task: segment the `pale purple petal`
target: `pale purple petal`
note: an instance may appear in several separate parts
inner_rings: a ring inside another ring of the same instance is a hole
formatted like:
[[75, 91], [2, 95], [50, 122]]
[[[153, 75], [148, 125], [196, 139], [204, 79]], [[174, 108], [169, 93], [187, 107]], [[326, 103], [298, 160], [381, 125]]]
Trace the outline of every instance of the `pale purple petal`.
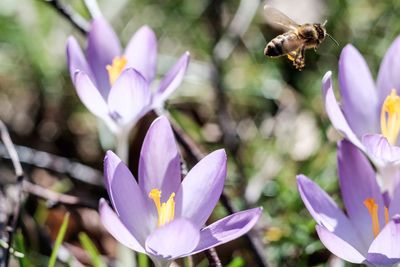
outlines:
[[161, 202], [167, 201], [172, 192], [177, 193], [181, 180], [181, 170], [180, 166], [181, 162], [171, 125], [166, 117], [162, 116], [154, 121], [150, 127], [143, 142], [139, 163], [139, 183], [140, 187], [146, 196], [154, 188], [161, 190], [162, 194]]
[[203, 226], [208, 218], [211, 214], [222, 192], [225, 178], [226, 176], [226, 162], [227, 160], [225, 151], [222, 149], [209, 154], [205, 157], [192, 168], [184, 179], [178, 192], [176, 195], [176, 212], [177, 216], [189, 219], [199, 228]]
[[361, 136], [366, 133], [375, 133], [379, 131], [379, 118], [377, 93], [375, 88], [375, 84], [371, 75], [369, 68], [364, 59], [357, 49], [351, 45], [347, 45], [342, 51], [339, 62], [339, 79], [342, 109], [347, 121], [351, 128], [357, 136]]
[[357, 264], [362, 264], [365, 260], [365, 258], [361, 252], [359, 251], [347, 241], [336, 235], [328, 230], [323, 226], [317, 225], [316, 228], [319, 237], [324, 246], [331, 252], [338, 257], [346, 261]]
[[297, 178], [298, 189], [301, 197], [306, 207], [314, 219], [318, 224], [323, 226], [331, 232], [351, 245], [361, 252], [367, 251], [368, 245], [362, 241], [356, 229], [342, 211], [330, 197], [327, 193], [323, 191], [320, 187], [304, 175], [298, 175]]
[[108, 99], [108, 104], [112, 118], [120, 125], [128, 125], [134, 123], [150, 110], [151, 93], [148, 87], [148, 83], [147, 82], [140, 73], [133, 69], [130, 68], [123, 71], [111, 89]]
[[[392, 89], [396, 89], [398, 94], [400, 94], [400, 61], [397, 59], [400, 58], [400, 37], [397, 37], [390, 47], [387, 51], [381, 64], [380, 67], [377, 79], [378, 95], [378, 107], [380, 108], [386, 98], [390, 93]], [[380, 110], [377, 111], [380, 112]]]
[[262, 214], [262, 208], [255, 208], [253, 209], [247, 210], [235, 213], [217, 221], [201, 230], [200, 235], [200, 241], [196, 249], [190, 254], [195, 254], [204, 250], [226, 243], [239, 237], [247, 233], [255, 225]]
[[133, 250], [143, 253], [145, 253], [144, 249], [135, 238], [131, 233], [124, 225], [120, 220], [117, 215], [106, 202], [103, 198], [100, 201], [99, 207], [100, 219], [102, 223], [109, 233], [117, 240], [125, 246]]
[[375, 239], [368, 250], [368, 254], [367, 258], [369, 262], [376, 265], [385, 266], [392, 265], [400, 263], [400, 216], [397, 215], [386, 225]]
[[394, 189], [394, 192], [391, 200], [389, 206], [389, 213], [392, 217], [393, 216], [397, 214], [400, 214], [400, 186], [396, 186], [398, 187]]
[[146, 243], [146, 251], [154, 257], [159, 258], [166, 260], [171, 260], [180, 257], [189, 253], [194, 250], [200, 240], [200, 236], [199, 229], [194, 226], [189, 220], [181, 219], [176, 219], [171, 222], [157, 229], [147, 238]]
[[348, 215], [351, 221], [360, 234], [365, 244], [370, 244], [374, 238], [372, 227], [371, 217], [367, 209], [364, 204], [364, 199], [373, 198], [380, 209], [379, 210], [379, 219], [382, 226], [384, 223], [384, 203], [383, 198], [376, 180], [377, 178], [374, 170], [369, 162], [362, 152], [357, 149], [353, 144], [346, 140], [342, 140], [338, 146], [338, 168], [340, 187], [344, 204]]
[[94, 76], [96, 80], [96, 84], [100, 92], [106, 100], [111, 86], [110, 85], [109, 76], [105, 66], [111, 65], [114, 58], [121, 55], [121, 49], [119, 40], [114, 31], [107, 21], [101, 17], [93, 20], [91, 26], [88, 36], [87, 56], [88, 62], [90, 66]]
[[141, 244], [143, 244], [149, 232], [148, 217], [149, 215], [147, 211], [141, 191], [135, 179], [125, 164], [111, 151], [107, 151], [104, 161], [105, 184], [109, 194], [113, 206], [122, 222]]
[[162, 106], [164, 101], [170, 96], [181, 83], [183, 79], [187, 69], [190, 58], [189, 52], [187, 52], [182, 55], [178, 61], [169, 71], [165, 76], [161, 82], [158, 89], [155, 94], [155, 106]]
[[108, 107], [105, 101], [86, 73], [79, 71], [74, 74], [75, 86], [76, 90], [79, 97], [82, 102], [90, 112], [99, 117], [105, 119], [108, 115]]
[[325, 107], [327, 113], [334, 127], [354, 144], [361, 149], [363, 149], [363, 146], [358, 138], [350, 127], [339, 106], [334, 94], [332, 83], [331, 73], [330, 71], [325, 74], [323, 78], [323, 84], [322, 88], [323, 92]]
[[379, 134], [365, 134], [362, 139], [363, 145], [364, 145], [369, 156], [377, 163], [381, 166], [390, 163], [398, 163], [400, 160], [400, 147], [393, 146], [389, 143], [385, 137]]
[[82, 71], [88, 75], [91, 80], [93, 79], [93, 76], [87, 61], [78, 43], [74, 37], [71, 36], [68, 38], [66, 50], [67, 63], [70, 74], [71, 79], [75, 83], [74, 78], [75, 80], [75, 74], [77, 70]]
[[129, 42], [125, 50], [125, 55], [128, 61], [127, 66], [135, 69], [139, 71], [145, 78], [150, 84], [155, 77], [156, 73], [157, 61], [157, 40], [155, 34], [152, 29], [148, 26], [143, 26], [136, 32]]

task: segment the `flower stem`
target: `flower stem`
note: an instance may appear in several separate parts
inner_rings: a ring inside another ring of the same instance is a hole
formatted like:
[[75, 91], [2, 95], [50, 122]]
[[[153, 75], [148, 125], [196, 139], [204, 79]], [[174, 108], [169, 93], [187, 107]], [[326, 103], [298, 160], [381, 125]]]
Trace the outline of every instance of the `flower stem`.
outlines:
[[128, 165], [129, 155], [129, 131], [121, 130], [121, 131], [116, 133], [116, 153], [120, 159]]
[[149, 267], [149, 263], [147, 255], [142, 253], [137, 253], [138, 255], [138, 267]]
[[65, 18], [71, 22], [76, 28], [84, 34], [86, 34], [89, 30], [89, 23], [82, 17], [69, 6], [65, 5], [59, 0], [49, 0], [45, 2], [52, 6], [55, 10]]
[[[123, 130], [116, 132], [116, 153], [123, 162], [128, 166], [129, 154], [129, 131]], [[116, 267], [136, 267], [137, 265], [135, 254], [135, 252], [126, 247], [119, 243], [118, 242], [117, 252], [117, 256], [119, 263]]]
[[96, 0], [84, 0], [86, 6], [90, 14], [93, 19], [96, 18], [101, 17], [102, 15], [101, 11]]
[[124, 246], [122, 244], [118, 243], [117, 250], [117, 257], [118, 261], [116, 265], [116, 267], [137, 267], [136, 259], [135, 256], [135, 252]]

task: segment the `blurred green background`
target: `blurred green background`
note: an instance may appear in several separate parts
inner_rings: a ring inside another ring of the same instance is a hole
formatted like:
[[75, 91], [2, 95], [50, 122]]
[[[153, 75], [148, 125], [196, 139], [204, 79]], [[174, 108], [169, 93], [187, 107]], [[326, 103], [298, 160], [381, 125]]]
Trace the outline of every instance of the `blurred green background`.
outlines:
[[[263, 56], [265, 44], [278, 34], [264, 22], [262, 1], [255, 0], [196, 0], [115, 0], [111, 1], [99, 0], [100, 8], [125, 45], [140, 25], [147, 24], [153, 28], [159, 40], [159, 62], [158, 73], [160, 78], [184, 51], [190, 51], [192, 59], [184, 82], [169, 101], [167, 107], [171, 115], [188, 134], [210, 151], [226, 146], [229, 156], [229, 173], [225, 191], [231, 198], [237, 209], [263, 205], [265, 215], [256, 229], [265, 245], [265, 256], [271, 266], [342, 266], [319, 242], [314, 229], [315, 224], [299, 198], [294, 177], [299, 173], [306, 174], [340, 202], [337, 184], [335, 143], [340, 137], [333, 129], [324, 111], [320, 88], [323, 75], [330, 69], [337, 78], [337, 65], [341, 49], [350, 42], [357, 47], [365, 57], [375, 78], [383, 55], [400, 30], [400, 1], [344, 0], [331, 1], [311, 0], [279, 0], [267, 2], [300, 23], [328, 21], [326, 30], [340, 43], [339, 48], [328, 38], [315, 53], [311, 50], [306, 52], [306, 68], [300, 72], [295, 70], [286, 58], [270, 59]], [[0, 5], [0, 117], [8, 126], [15, 143], [78, 161], [98, 169], [102, 168], [103, 149], [100, 144], [107, 147], [110, 138], [103, 128], [100, 143], [96, 118], [86, 110], [77, 97], [66, 68], [65, 47], [67, 37], [73, 34], [85, 47], [85, 37], [65, 19], [59, 15], [51, 5], [41, 0], [1, 0]], [[65, 207], [49, 208], [44, 201], [34, 199], [26, 204], [26, 213], [21, 220], [26, 232], [33, 231], [28, 225], [34, 224], [50, 236], [58, 229]], [[31, 166], [26, 170], [32, 181], [57, 191], [77, 194], [77, 183], [70, 177]], [[251, 266], [251, 254], [246, 248], [246, 243], [238, 241], [218, 249], [225, 264], [231, 261], [233, 257], [241, 257]], [[39, 266], [40, 257], [48, 252], [38, 237], [26, 236], [29, 258]], [[140, 133], [153, 118], [148, 115], [134, 132], [131, 155], [133, 162], [140, 148]], [[89, 21], [90, 17], [82, 1], [75, 0], [63, 2]], [[99, 238], [102, 254], [113, 257], [112, 247]], [[106, 194], [101, 190], [90, 188], [91, 195], [84, 195], [95, 200]], [[243, 9], [234, 25], [230, 25], [239, 7]], [[73, 210], [78, 218], [84, 217], [83, 213], [94, 210]], [[214, 217], [222, 216], [225, 210], [218, 206]], [[69, 239], [72, 244], [78, 239], [73, 230]], [[97, 239], [99, 233], [94, 230], [90, 237]], [[8, 166], [3, 164], [1, 170], [7, 172]], [[236, 31], [242, 32], [238, 39], [234, 35]], [[215, 66], [219, 72], [213, 77]], [[212, 11], [216, 4], [221, 9]]]

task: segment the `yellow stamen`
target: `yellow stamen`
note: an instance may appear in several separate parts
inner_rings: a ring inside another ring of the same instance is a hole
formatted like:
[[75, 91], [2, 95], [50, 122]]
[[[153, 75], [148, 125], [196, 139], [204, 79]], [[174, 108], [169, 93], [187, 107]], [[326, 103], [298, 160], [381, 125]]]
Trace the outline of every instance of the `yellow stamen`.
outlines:
[[159, 227], [170, 222], [174, 219], [175, 207], [175, 200], [174, 202], [175, 193], [172, 193], [167, 201], [163, 203], [160, 202], [161, 195], [161, 191], [157, 189], [152, 189], [149, 194], [149, 198], [151, 198], [154, 202], [157, 209], [158, 217], [158, 227]]
[[149, 198], [153, 200], [155, 204], [158, 214], [160, 214], [161, 206], [160, 201], [161, 195], [161, 191], [156, 189], [152, 189], [149, 194]]
[[381, 131], [382, 133], [392, 145], [396, 143], [400, 130], [400, 98], [397, 94], [395, 89], [392, 89], [391, 94], [387, 96], [382, 106], [381, 113]]
[[380, 230], [379, 220], [378, 213], [378, 206], [373, 198], [366, 198], [363, 203], [368, 210], [372, 220], [372, 228], [374, 236], [375, 237], [379, 234]]
[[113, 85], [120, 75], [125, 66], [127, 62], [127, 59], [123, 56], [119, 57], [115, 57], [112, 62], [112, 65], [107, 65], [106, 68], [108, 72], [110, 84]]

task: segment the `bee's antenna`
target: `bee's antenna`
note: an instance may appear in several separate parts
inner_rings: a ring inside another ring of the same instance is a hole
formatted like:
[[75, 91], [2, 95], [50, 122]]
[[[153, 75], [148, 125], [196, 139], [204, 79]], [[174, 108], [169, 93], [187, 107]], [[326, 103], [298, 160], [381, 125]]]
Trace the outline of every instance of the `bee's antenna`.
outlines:
[[336, 41], [338, 40], [336, 40], [328, 33], [326, 33], [327, 36], [339, 47], [340, 47], [339, 43]]
[[[340, 47], [339, 43], [328, 33], [326, 31], [326, 35], [339, 47]], [[326, 23], [327, 25], [328, 20], [326, 20], [322, 23], [322, 27], [325, 27]]]

